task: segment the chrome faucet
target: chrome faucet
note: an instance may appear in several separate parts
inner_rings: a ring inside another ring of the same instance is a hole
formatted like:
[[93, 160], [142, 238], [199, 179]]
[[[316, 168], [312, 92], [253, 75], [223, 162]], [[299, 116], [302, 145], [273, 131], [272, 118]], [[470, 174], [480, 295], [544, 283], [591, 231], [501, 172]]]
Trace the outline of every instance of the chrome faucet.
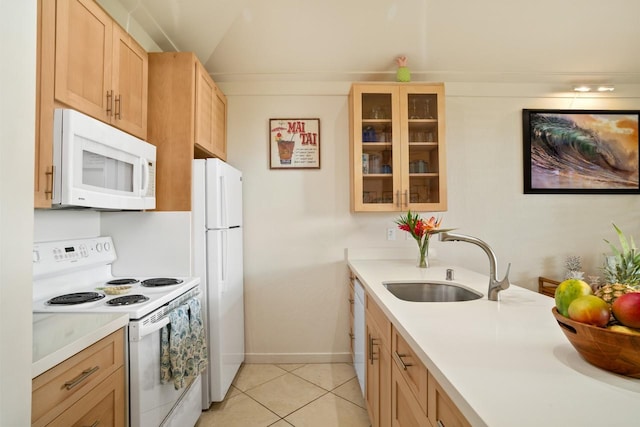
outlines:
[[492, 301], [498, 301], [499, 299], [498, 293], [503, 290], [507, 289], [510, 285], [508, 277], [511, 263], [508, 265], [506, 275], [502, 280], [498, 281], [496, 276], [497, 274], [497, 259], [495, 254], [488, 244], [477, 238], [471, 236], [447, 232], [439, 233], [439, 240], [444, 242], [449, 241], [461, 241], [471, 243], [476, 245], [483, 249], [489, 258], [490, 266], [489, 278], [488, 299]]

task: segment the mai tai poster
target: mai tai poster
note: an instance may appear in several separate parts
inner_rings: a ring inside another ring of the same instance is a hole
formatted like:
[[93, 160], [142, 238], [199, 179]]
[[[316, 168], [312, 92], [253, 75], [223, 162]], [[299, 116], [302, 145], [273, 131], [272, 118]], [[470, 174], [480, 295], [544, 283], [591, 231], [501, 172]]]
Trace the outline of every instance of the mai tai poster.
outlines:
[[523, 111], [524, 161], [524, 193], [611, 194], [640, 194], [639, 177], [639, 141], [638, 130], [640, 111], [590, 110], [525, 110]]
[[270, 119], [269, 123], [270, 135], [270, 169], [291, 169], [320, 168], [320, 119]]

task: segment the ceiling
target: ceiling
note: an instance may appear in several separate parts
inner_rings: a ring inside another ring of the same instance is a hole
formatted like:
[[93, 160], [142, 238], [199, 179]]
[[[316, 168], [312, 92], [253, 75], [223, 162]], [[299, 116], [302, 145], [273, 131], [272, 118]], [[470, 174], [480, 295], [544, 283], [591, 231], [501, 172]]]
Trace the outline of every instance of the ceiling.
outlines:
[[480, 1], [458, 0], [118, 0], [163, 50], [194, 51], [216, 81], [287, 80], [317, 81], [394, 80], [396, 66], [394, 58], [406, 54], [413, 80], [508, 82], [629, 83], [640, 83], [640, 3], [636, 0], [488, 0]]

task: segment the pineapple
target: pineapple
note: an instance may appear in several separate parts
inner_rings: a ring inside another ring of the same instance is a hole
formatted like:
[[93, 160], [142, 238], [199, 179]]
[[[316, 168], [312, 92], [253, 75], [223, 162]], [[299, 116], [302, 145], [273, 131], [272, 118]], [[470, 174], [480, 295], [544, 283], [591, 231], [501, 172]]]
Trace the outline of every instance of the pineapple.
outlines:
[[614, 262], [606, 262], [604, 269], [605, 281], [609, 284], [618, 284], [627, 285], [633, 288], [640, 288], [640, 252], [638, 252], [632, 237], [628, 240], [617, 226], [613, 224], [620, 242], [620, 250], [608, 241], [605, 240], [611, 248], [614, 255]]
[[636, 289], [630, 286], [623, 284], [617, 283], [612, 284], [607, 284], [602, 286], [595, 291], [594, 294], [602, 299], [610, 305], [619, 297], [624, 294], [637, 291]]

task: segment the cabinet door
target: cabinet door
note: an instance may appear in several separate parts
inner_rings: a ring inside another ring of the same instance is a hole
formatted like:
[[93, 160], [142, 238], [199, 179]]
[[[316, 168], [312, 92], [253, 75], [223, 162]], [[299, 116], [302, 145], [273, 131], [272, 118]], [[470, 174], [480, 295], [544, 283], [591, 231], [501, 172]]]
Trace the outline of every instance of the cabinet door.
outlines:
[[380, 403], [379, 394], [381, 389], [380, 380], [380, 365], [379, 356], [377, 355], [376, 346], [379, 341], [375, 327], [370, 322], [366, 322], [365, 330], [367, 339], [366, 358], [366, 366], [365, 399], [367, 403], [367, 408], [372, 427], [380, 427]]
[[454, 403], [431, 374], [429, 374], [428, 383], [428, 391], [429, 399], [428, 416], [432, 425], [440, 427], [471, 427], [471, 425], [462, 414]]
[[394, 211], [399, 209], [402, 203], [400, 188], [400, 159], [399, 101], [397, 87], [382, 85], [354, 85], [350, 94], [350, 107], [351, 119], [350, 123], [352, 198], [352, 211]]
[[111, 19], [93, 0], [57, 0], [56, 35], [55, 84], [55, 98], [59, 101], [105, 122], [109, 121], [112, 113], [111, 71], [112, 67], [112, 36], [113, 24]]
[[140, 46], [122, 29], [117, 25], [113, 25], [113, 68], [112, 72], [114, 93], [113, 97], [113, 117], [112, 124], [117, 127], [142, 139], [147, 139], [147, 102], [148, 80], [148, 53]]
[[401, 188], [404, 196], [408, 203], [404, 208], [416, 211], [441, 211], [446, 210], [446, 179], [444, 109], [444, 91], [442, 85], [412, 85], [399, 87], [400, 92], [401, 154], [402, 183]]
[[212, 154], [226, 161], [227, 150], [226, 149], [226, 133], [227, 103], [226, 97], [220, 89], [214, 84], [215, 91], [214, 92], [213, 103], [214, 101], [213, 110], [214, 116], [212, 120], [212, 124], [213, 128], [212, 133], [213, 140], [212, 141]]
[[393, 363], [391, 378], [391, 427], [428, 427], [432, 426], [400, 372], [399, 368]]
[[198, 63], [196, 65], [196, 88], [195, 101], [196, 105], [195, 110], [195, 146], [209, 153], [213, 152], [213, 142], [214, 138], [213, 131], [215, 86], [203, 66]]
[[414, 395], [426, 417], [427, 409], [427, 370], [420, 360], [402, 336], [394, 327], [392, 334], [392, 341], [391, 354], [398, 368], [398, 372], [404, 379], [409, 389]]
[[351, 279], [349, 282], [349, 300], [348, 298], [349, 306], [349, 315], [350, 325], [349, 334], [350, 348], [351, 358], [354, 363], [356, 362], [355, 355], [354, 342], [355, 338], [354, 329], [354, 310], [355, 300], [354, 285]]
[[367, 294], [366, 299], [367, 308], [365, 320], [365, 329], [367, 340], [365, 367], [366, 374], [365, 397], [372, 427], [384, 427], [389, 425], [391, 417], [391, 363], [389, 346], [390, 324], [388, 320]]
[[50, 1], [38, 0], [38, 29], [36, 95], [36, 113], [34, 167], [34, 208], [51, 208], [53, 181], [53, 127], [55, 47], [55, 26], [56, 4]]

